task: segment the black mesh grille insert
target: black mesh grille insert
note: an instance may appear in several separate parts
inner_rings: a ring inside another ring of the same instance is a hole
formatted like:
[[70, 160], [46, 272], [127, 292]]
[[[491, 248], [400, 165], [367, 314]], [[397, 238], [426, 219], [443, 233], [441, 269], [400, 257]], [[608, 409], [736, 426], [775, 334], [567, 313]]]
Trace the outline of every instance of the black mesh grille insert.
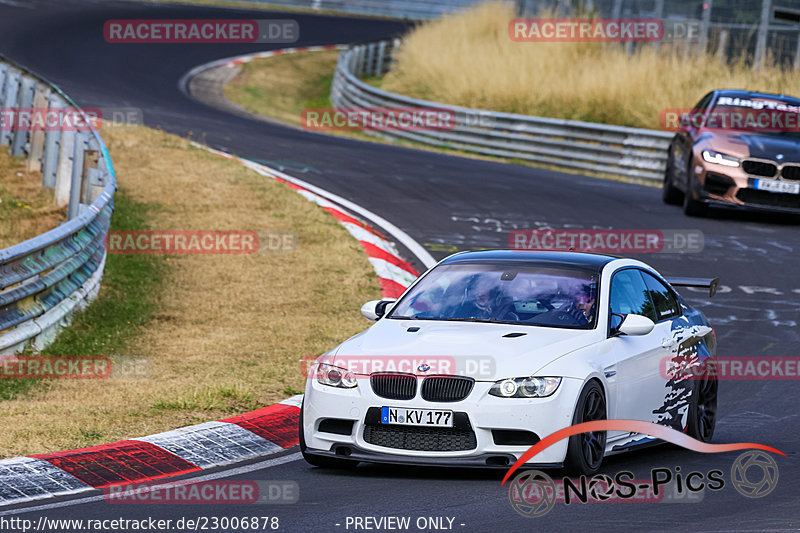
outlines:
[[787, 180], [791, 180], [795, 181], [800, 180], [800, 166], [786, 166], [781, 169], [781, 174], [783, 178]]
[[407, 426], [376, 425], [364, 425], [364, 441], [377, 446], [398, 449], [424, 451], [463, 451], [475, 449], [477, 445], [476, 435], [472, 429], [440, 428], [434, 428]]
[[788, 208], [800, 208], [800, 195], [790, 194], [772, 193], [764, 190], [749, 189], [740, 189], [737, 193], [737, 198], [745, 203], [757, 206]]
[[470, 378], [455, 376], [431, 376], [425, 378], [422, 383], [421, 394], [426, 401], [437, 402], [454, 402], [464, 400], [470, 393], [474, 384], [474, 380]]
[[746, 160], [742, 162], [742, 167], [745, 172], [749, 174], [766, 177], [774, 177], [777, 173], [777, 167], [775, 164], [766, 162], [750, 160]]
[[417, 381], [416, 376], [408, 374], [392, 373], [373, 373], [370, 378], [371, 385], [375, 394], [383, 398], [398, 400], [409, 400], [415, 398]]

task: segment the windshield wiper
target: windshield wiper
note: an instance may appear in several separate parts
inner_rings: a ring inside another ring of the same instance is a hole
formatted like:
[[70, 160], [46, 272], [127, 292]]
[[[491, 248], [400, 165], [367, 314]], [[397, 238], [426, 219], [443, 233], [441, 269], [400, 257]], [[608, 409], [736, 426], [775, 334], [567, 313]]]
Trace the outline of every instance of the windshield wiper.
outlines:
[[411, 316], [393, 315], [386, 318], [392, 319], [411, 320], [416, 320], [419, 318], [415, 316]]

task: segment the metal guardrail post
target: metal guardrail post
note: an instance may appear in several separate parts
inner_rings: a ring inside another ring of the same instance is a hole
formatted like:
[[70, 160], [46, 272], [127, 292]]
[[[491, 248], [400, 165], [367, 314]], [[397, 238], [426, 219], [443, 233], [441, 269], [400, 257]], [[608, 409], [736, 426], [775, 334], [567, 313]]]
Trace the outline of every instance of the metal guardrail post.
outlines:
[[[45, 144], [46, 130], [46, 126], [41, 128], [36, 128], [30, 132], [29, 139], [29, 146], [27, 156], [27, 168], [28, 172], [37, 172], [42, 170], [43, 157]], [[34, 88], [33, 107], [33, 112], [41, 115], [47, 110], [48, 98], [50, 91], [48, 88], [37, 83]]]
[[[45, 141], [44, 152], [42, 162], [42, 187], [48, 189], [53, 189], [56, 185], [56, 179], [59, 163], [60, 142], [62, 135], [61, 129], [56, 128], [49, 128], [45, 133]], [[48, 98], [47, 105], [49, 111], [63, 108], [64, 104], [60, 97], [55, 93], [51, 93]]]
[[0, 107], [5, 106], [4, 96], [5, 92], [5, 86], [6, 76], [9, 69], [8, 65], [0, 63]]
[[393, 45], [389, 55], [386, 67], [385, 67], [387, 72], [393, 68], [394, 61], [397, 56], [397, 52], [401, 45], [401, 39], [397, 38], [393, 40], [392, 45]]
[[73, 145], [72, 165], [70, 181], [71, 181], [69, 198], [68, 213], [68, 219], [73, 219], [79, 214], [83, 188], [83, 178], [84, 156], [87, 142], [85, 133], [81, 132], [75, 135]]
[[366, 76], [371, 76], [375, 75], [374, 64], [375, 59], [376, 43], [370, 43], [367, 47], [366, 59], [364, 72]]
[[379, 76], [383, 75], [385, 73], [384, 68], [384, 62], [386, 51], [387, 44], [386, 41], [381, 41], [378, 46], [377, 61], [374, 75]]
[[74, 151], [76, 132], [68, 130], [62, 131], [59, 146], [58, 162], [55, 186], [55, 204], [60, 207], [68, 204], [70, 197], [70, 191]]
[[[17, 105], [17, 99], [19, 88], [20, 73], [10, 68], [6, 74], [4, 90], [2, 99], [4, 108], [15, 108]], [[16, 119], [16, 113], [8, 113], [5, 115], [11, 119], [12, 124], [5, 124], [5, 126], [0, 126], [0, 146], [7, 146], [11, 144], [13, 131], [14, 127], [13, 123]]]
[[31, 78], [27, 76], [23, 76], [20, 82], [20, 86], [18, 98], [18, 104], [22, 111], [22, 116], [26, 117], [24, 121], [29, 125], [23, 124], [23, 118], [17, 120], [16, 128], [12, 136], [12, 140], [10, 152], [12, 156], [18, 157], [24, 155], [31, 127], [29, 123], [31, 116], [31, 109], [33, 101], [35, 86], [35, 81]]
[[82, 179], [83, 185], [81, 202], [87, 205], [91, 203], [102, 190], [105, 184], [103, 177], [103, 171], [100, 167], [100, 149], [99, 144], [93, 136], [88, 136], [86, 149], [84, 153]]
[[357, 48], [358, 52], [357, 53], [356, 68], [357, 76], [362, 77], [365, 71], [364, 64], [365, 51], [365, 47], [361, 46]]

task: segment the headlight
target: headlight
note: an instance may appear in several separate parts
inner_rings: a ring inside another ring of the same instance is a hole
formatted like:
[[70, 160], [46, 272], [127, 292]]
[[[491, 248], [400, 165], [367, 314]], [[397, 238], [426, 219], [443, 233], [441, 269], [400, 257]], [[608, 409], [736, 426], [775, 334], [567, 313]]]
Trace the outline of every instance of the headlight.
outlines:
[[494, 396], [509, 398], [538, 398], [550, 396], [556, 391], [562, 380], [562, 377], [522, 377], [518, 378], [510, 378], [498, 381], [492, 386], [489, 393]]
[[321, 384], [329, 386], [348, 389], [352, 388], [356, 388], [358, 384], [356, 376], [351, 372], [335, 366], [323, 363], [318, 363], [316, 371], [317, 381]]
[[728, 155], [713, 151], [709, 150], [703, 150], [702, 155], [703, 159], [708, 162], [732, 167], [738, 167], [740, 164], [739, 159]]

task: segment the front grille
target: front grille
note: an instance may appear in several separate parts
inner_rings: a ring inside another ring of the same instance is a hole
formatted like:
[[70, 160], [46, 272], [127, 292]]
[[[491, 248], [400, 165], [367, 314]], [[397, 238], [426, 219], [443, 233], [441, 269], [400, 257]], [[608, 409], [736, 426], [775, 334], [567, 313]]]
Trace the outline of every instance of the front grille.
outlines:
[[737, 198], [745, 203], [760, 206], [800, 209], [800, 195], [775, 193], [754, 189], [740, 189], [737, 194]]
[[370, 378], [371, 385], [375, 394], [383, 398], [398, 400], [409, 400], [414, 398], [416, 394], [417, 379], [415, 375], [395, 373], [373, 373]]
[[457, 376], [431, 376], [424, 379], [421, 389], [421, 395], [426, 401], [437, 402], [455, 402], [463, 400], [470, 394], [474, 384], [474, 379]]
[[800, 166], [789, 165], [782, 167], [781, 174], [782, 177], [787, 180], [791, 180], [795, 181], [800, 180]]
[[777, 173], [777, 167], [775, 164], [761, 161], [749, 160], [742, 161], [742, 167], [745, 172], [752, 175], [767, 177], [774, 177]]
[[472, 429], [440, 428], [434, 428], [407, 426], [376, 425], [364, 425], [364, 441], [374, 445], [389, 448], [420, 451], [463, 451], [472, 450], [477, 447], [476, 435]]

